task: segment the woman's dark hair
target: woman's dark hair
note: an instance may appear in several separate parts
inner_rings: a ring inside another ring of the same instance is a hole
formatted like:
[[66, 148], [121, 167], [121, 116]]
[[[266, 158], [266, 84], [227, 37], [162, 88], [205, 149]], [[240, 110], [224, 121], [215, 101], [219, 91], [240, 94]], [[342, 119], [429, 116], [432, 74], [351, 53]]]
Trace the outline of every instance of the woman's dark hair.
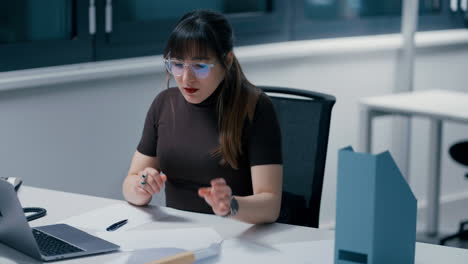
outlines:
[[[179, 20], [169, 38], [164, 54], [164, 58], [168, 59], [168, 57], [182, 59], [197, 56], [207, 56], [210, 51], [215, 54], [217, 59], [225, 70], [225, 78], [217, 89], [220, 89], [217, 104], [219, 133], [220, 137], [220, 146], [212, 153], [215, 155], [221, 155], [223, 162], [228, 164], [233, 168], [238, 169], [238, 160], [242, 152], [242, 145], [241, 141], [243, 128], [247, 118], [252, 121], [254, 114], [256, 105], [260, 90], [250, 83], [246, 78], [234, 53], [230, 64], [226, 56], [232, 51], [234, 39], [232, 28], [228, 21], [223, 15], [213, 11], [205, 10], [196, 10], [186, 14]], [[169, 87], [169, 72], [167, 84]]]

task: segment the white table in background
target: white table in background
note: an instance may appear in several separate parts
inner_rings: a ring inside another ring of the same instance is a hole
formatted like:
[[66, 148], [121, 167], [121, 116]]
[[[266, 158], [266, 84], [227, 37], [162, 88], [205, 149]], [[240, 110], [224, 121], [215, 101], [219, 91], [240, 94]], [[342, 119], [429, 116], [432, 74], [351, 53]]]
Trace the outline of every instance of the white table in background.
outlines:
[[442, 121], [450, 121], [464, 123], [468, 123], [468, 93], [443, 90], [429, 90], [427, 91], [419, 91], [364, 98], [360, 102], [360, 142], [359, 151], [367, 152], [371, 152], [372, 134], [372, 122], [376, 117], [387, 115], [418, 116], [428, 118], [430, 122], [429, 154], [429, 166], [428, 185], [427, 218], [426, 235], [436, 237], [438, 233], [439, 217], [439, 211], [441, 160]]

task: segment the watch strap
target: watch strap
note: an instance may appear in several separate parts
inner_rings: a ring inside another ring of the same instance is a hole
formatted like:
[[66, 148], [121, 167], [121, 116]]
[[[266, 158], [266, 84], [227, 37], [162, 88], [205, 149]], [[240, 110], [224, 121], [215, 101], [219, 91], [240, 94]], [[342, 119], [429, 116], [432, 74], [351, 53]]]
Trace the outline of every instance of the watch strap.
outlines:
[[239, 205], [237, 199], [236, 199], [233, 197], [231, 197], [230, 205], [230, 209], [228, 213], [222, 217], [232, 217], [236, 215], [239, 209]]

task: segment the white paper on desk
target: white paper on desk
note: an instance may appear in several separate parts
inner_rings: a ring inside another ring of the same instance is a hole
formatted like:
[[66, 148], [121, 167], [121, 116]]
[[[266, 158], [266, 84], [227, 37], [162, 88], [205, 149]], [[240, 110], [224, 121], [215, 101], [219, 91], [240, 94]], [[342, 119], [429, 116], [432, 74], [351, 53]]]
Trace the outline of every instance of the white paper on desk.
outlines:
[[334, 240], [319, 240], [317, 241], [313, 241], [297, 242], [289, 243], [275, 244], [273, 247], [279, 250], [283, 255], [293, 259], [304, 260], [304, 263], [311, 263], [330, 264], [334, 264]]
[[158, 207], [139, 207], [128, 204], [117, 204], [113, 205], [97, 209], [60, 221], [59, 223], [67, 224], [75, 227], [93, 230], [97, 232], [101, 231], [105, 231], [108, 226], [121, 220], [128, 219], [128, 223], [114, 232], [119, 232], [133, 228], [158, 219], [166, 215], [158, 216]]
[[[215, 257], [200, 260], [195, 262], [195, 264], [216, 264], [220, 263], [225, 264], [256, 263], [281, 264], [290, 263], [301, 264], [310, 263], [310, 261], [303, 261], [294, 257], [291, 259], [289, 255], [283, 253], [274, 248], [250, 241], [238, 239], [230, 239], [224, 241], [221, 247], [221, 251], [219, 255]], [[157, 248], [153, 249], [142, 249], [131, 252], [111, 262], [107, 262], [104, 264], [125, 264], [144, 263], [153, 258], [155, 259], [159, 259], [166, 256], [171, 253], [176, 254], [178, 249], [164, 248]]]
[[175, 255], [187, 251], [182, 249], [172, 248], [154, 248], [152, 249], [141, 249], [126, 253], [117, 258], [110, 261], [100, 262], [102, 264], [141, 264], [150, 262]]
[[151, 262], [155, 260], [159, 260], [163, 258], [170, 257], [180, 253], [185, 252], [185, 250], [174, 248], [157, 248], [155, 249], [143, 249], [132, 252], [132, 254], [127, 258], [125, 263], [128, 264], [141, 264]]
[[274, 248], [267, 245], [263, 245], [252, 241], [239, 239], [231, 239], [223, 241], [222, 248], [220, 255], [217, 257], [196, 262], [196, 264], [215, 264], [219, 263], [226, 264], [255, 263], [282, 264], [289, 263], [300, 264], [311, 263], [294, 257], [290, 259], [290, 256], [286, 255]]
[[195, 250], [209, 247], [213, 243], [218, 242], [222, 240], [221, 236], [212, 228], [180, 228], [178, 229], [169, 229], [155, 230], [139, 231], [141, 230], [118, 232], [99, 232], [95, 234], [97, 236], [120, 246], [123, 251], [150, 248], [179, 248], [187, 250]]

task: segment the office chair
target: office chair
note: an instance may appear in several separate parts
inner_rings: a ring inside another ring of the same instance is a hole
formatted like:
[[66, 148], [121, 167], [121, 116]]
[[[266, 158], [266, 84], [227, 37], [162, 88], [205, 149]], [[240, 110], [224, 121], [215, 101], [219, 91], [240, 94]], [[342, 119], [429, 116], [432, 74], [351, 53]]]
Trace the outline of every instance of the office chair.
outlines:
[[332, 108], [336, 100], [334, 96], [305, 90], [277, 87], [258, 86], [270, 97], [274, 105], [281, 129], [282, 137], [283, 171], [283, 189], [280, 215], [277, 222], [318, 228], [321, 197], [329, 133], [330, 121]]
[[[459, 142], [451, 146], [449, 150], [449, 153], [452, 159], [461, 164], [468, 167], [468, 140], [463, 142]], [[460, 239], [460, 244], [468, 244], [468, 220], [460, 223], [459, 229], [457, 233], [441, 238], [440, 245], [445, 245], [448, 241], [456, 239]], [[466, 173], [464, 177], [468, 179], [468, 173]]]

